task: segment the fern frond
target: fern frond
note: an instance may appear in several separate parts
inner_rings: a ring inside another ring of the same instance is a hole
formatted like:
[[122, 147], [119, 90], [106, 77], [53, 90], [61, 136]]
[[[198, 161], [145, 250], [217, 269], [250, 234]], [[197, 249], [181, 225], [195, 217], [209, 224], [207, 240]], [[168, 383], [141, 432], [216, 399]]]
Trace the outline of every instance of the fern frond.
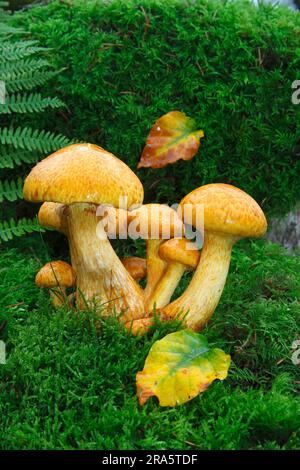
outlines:
[[40, 130], [34, 130], [28, 127], [13, 129], [12, 127], [8, 128], [0, 128], [0, 143], [4, 145], [11, 145], [15, 148], [25, 149], [32, 151], [38, 151], [44, 154], [68, 145], [70, 142], [68, 138], [60, 134], [55, 134], [48, 131]]
[[25, 49], [29, 47], [38, 46], [38, 41], [34, 39], [31, 40], [14, 42], [12, 42], [9, 40], [3, 41], [1, 45], [0, 43], [0, 53], [2, 50], [6, 50], [7, 48], [12, 49], [15, 47], [19, 49]]
[[[2, 10], [8, 4], [0, 0], [0, 81], [5, 83], [7, 93], [5, 103], [0, 105], [0, 115], [15, 114], [39, 113], [48, 108], [56, 109], [64, 106], [61, 100], [55, 97], [44, 97], [39, 93], [30, 91], [42, 86], [60, 72], [53, 69], [46, 59], [39, 57], [38, 53], [50, 50], [39, 46], [38, 42], [34, 40], [18, 40], [18, 35], [24, 32], [20, 29], [11, 27], [8, 21], [9, 13]], [[40, 157], [67, 145], [71, 142], [66, 137], [42, 130], [35, 130], [29, 127], [19, 127], [15, 128], [11, 125], [10, 127], [0, 128], [0, 169], [13, 169], [25, 163], [32, 163], [38, 161]], [[46, 231], [39, 224], [36, 218], [32, 220], [25, 218], [17, 221], [12, 217], [10, 220], [0, 221], [0, 241], [8, 241], [17, 236], [21, 236], [28, 233]], [[23, 197], [23, 180], [20, 176], [14, 179], [0, 180], [0, 204], [4, 201], [13, 202]]]
[[37, 93], [33, 93], [29, 94], [19, 94], [6, 97], [6, 103], [0, 106], [0, 114], [4, 114], [19, 113], [23, 114], [28, 113], [36, 113], [44, 111], [47, 108], [56, 109], [62, 107], [63, 105], [62, 101], [55, 97], [53, 98], [43, 98], [41, 94]]
[[29, 91], [36, 87], [40, 87], [49, 81], [59, 73], [55, 71], [43, 71], [43, 70], [39, 72], [35, 71], [31, 71], [26, 74], [22, 74], [19, 78], [13, 79], [3, 80], [6, 84], [6, 89], [8, 93], [12, 93], [17, 92], [24, 90]]
[[7, 61], [17, 61], [25, 58], [38, 52], [45, 51], [48, 49], [41, 47], [37, 45], [37, 41], [24, 41], [20, 42], [12, 43], [8, 41], [4, 41], [0, 46], [0, 62]]
[[6, 242], [10, 240], [15, 236], [21, 236], [27, 233], [40, 232], [45, 232], [45, 229], [38, 223], [37, 219], [31, 219], [23, 218], [18, 221], [11, 219], [8, 221], [0, 221], [0, 243], [2, 241]]
[[15, 62], [6, 62], [0, 63], [0, 79], [4, 81], [11, 81], [20, 79], [22, 76], [31, 72], [34, 73], [42, 68], [51, 66], [46, 59], [38, 59], [34, 57], [25, 59]]
[[[25, 31], [20, 28], [15, 28], [11, 26], [10, 26], [4, 22], [6, 18], [1, 17], [0, 30], [0, 35], [9, 35], [22, 34], [26, 33]], [[7, 20], [9, 18], [8, 14], [7, 16]]]
[[25, 163], [36, 163], [42, 155], [38, 152], [22, 150], [13, 149], [12, 146], [7, 147], [5, 146], [1, 146], [0, 153], [0, 169], [12, 169]]
[[23, 185], [23, 181], [21, 177], [20, 176], [17, 180], [8, 181], [8, 180], [0, 181], [0, 202], [3, 202], [5, 199], [10, 202], [16, 201], [17, 199], [21, 199], [23, 196], [23, 190], [22, 192]]

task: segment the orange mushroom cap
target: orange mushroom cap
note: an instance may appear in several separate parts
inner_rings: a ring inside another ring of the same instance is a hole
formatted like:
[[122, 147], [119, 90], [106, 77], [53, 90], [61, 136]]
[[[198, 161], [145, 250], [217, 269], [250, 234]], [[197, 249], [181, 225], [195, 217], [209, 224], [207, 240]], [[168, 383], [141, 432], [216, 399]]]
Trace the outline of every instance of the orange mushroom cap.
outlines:
[[147, 264], [145, 259], [144, 258], [136, 257], [126, 257], [121, 260], [126, 269], [134, 279], [138, 282], [142, 279], [146, 277], [147, 273]]
[[[202, 206], [204, 213], [204, 224], [205, 230], [212, 232], [217, 232], [233, 236], [238, 238], [249, 237], [260, 237], [264, 235], [267, 229], [267, 222], [264, 213], [256, 201], [249, 195], [240, 189], [228, 184], [215, 183], [203, 186], [196, 189], [183, 198], [180, 204], [184, 220], [184, 207], [187, 203], [192, 206], [192, 224], [196, 227], [200, 206]], [[188, 224], [191, 222], [185, 220]]]
[[60, 286], [68, 288], [74, 286], [76, 282], [76, 276], [75, 272], [71, 266], [67, 263], [63, 261], [59, 260], [57, 261], [53, 261], [48, 263], [42, 267], [36, 276], [35, 281], [37, 287], [52, 288]]
[[[199, 262], [200, 258], [200, 254], [194, 243], [190, 242], [186, 238], [178, 239], [173, 239], [168, 240], [161, 245], [159, 249], [159, 254], [161, 258], [168, 262], [177, 262], [190, 268], [195, 269]], [[196, 249], [192, 249], [193, 245]]]
[[168, 239], [175, 236], [182, 236], [184, 232], [184, 226], [176, 211], [168, 206], [161, 204], [146, 204], [134, 210], [128, 212], [128, 222], [136, 221], [141, 238], [150, 239]]
[[[120, 198], [127, 197], [127, 207], [142, 203], [144, 194], [142, 184], [138, 178], [127, 165], [112, 154], [102, 148], [92, 144], [75, 144], [66, 147], [52, 154], [37, 164], [31, 171], [25, 180], [23, 191], [25, 199], [33, 202], [46, 201], [57, 202], [65, 204], [80, 203], [103, 204], [111, 204], [118, 208], [120, 204]], [[123, 198], [122, 204], [126, 202]]]

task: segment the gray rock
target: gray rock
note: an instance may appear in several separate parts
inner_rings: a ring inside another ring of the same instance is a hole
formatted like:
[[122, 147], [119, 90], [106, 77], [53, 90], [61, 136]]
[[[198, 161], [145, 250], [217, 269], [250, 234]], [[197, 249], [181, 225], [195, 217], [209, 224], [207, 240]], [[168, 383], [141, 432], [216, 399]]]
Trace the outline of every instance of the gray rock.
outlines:
[[288, 213], [285, 217], [281, 218], [274, 218], [271, 222], [269, 231], [267, 237], [271, 241], [282, 245], [289, 250], [300, 249], [300, 207]]

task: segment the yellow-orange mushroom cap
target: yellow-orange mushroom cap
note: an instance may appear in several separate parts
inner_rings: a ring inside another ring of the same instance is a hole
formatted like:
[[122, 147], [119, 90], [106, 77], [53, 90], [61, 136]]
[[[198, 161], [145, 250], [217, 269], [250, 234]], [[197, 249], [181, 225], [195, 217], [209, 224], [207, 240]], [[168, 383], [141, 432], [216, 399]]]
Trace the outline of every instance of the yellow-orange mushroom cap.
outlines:
[[60, 286], [68, 288], [74, 286], [76, 282], [76, 274], [72, 267], [67, 263], [63, 261], [59, 260], [57, 261], [53, 261], [48, 263], [42, 267], [36, 276], [35, 281], [37, 287], [52, 288]]
[[151, 204], [145, 204], [134, 210], [128, 212], [128, 222], [137, 221], [137, 225], [141, 238], [150, 239], [154, 239], [157, 234], [159, 239], [168, 239], [174, 236], [182, 236], [184, 232], [184, 226], [176, 211], [167, 205], [161, 204]]
[[37, 164], [31, 171], [25, 180], [23, 191], [25, 200], [34, 202], [47, 201], [68, 204], [79, 203], [102, 204], [110, 204], [119, 208], [120, 197], [127, 197], [127, 207], [142, 203], [144, 194], [142, 185], [139, 179], [126, 164], [109, 152], [93, 144], [75, 144], [66, 147], [54, 153]]
[[199, 251], [196, 249], [192, 249], [190, 245], [194, 245], [193, 243], [189, 242], [186, 238], [176, 239], [173, 238], [164, 242], [160, 247], [159, 254], [161, 258], [168, 262], [174, 262], [179, 263], [193, 269], [195, 269], [199, 263], [200, 255]]
[[146, 277], [147, 272], [147, 268], [146, 259], [138, 257], [128, 257], [121, 259], [121, 260], [126, 269], [130, 274], [134, 280], [138, 282], [142, 279]]
[[267, 222], [264, 214], [261, 208], [253, 198], [242, 190], [231, 185], [218, 183], [213, 183], [197, 188], [181, 200], [180, 205], [184, 215], [184, 207], [187, 203], [192, 206], [192, 221], [190, 223], [195, 226], [197, 218], [197, 210], [202, 204], [204, 212], [204, 223], [205, 231], [221, 233], [227, 234], [238, 238], [249, 237], [261, 237], [266, 233], [267, 227]]

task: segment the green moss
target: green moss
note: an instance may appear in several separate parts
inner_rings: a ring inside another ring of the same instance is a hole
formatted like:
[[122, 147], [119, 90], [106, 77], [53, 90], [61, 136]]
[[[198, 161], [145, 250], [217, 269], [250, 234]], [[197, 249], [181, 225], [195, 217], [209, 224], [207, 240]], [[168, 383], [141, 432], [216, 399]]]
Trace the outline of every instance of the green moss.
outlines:
[[179, 109], [194, 117], [206, 136], [197, 155], [191, 163], [182, 162], [160, 171], [143, 170], [138, 173], [146, 186], [146, 201], [175, 202], [196, 187], [209, 182], [226, 182], [239, 186], [255, 197], [267, 212], [285, 213], [299, 197], [300, 161], [299, 157], [300, 107], [291, 103], [292, 82], [298, 78], [300, 59], [299, 50], [300, 16], [285, 8], [262, 5], [257, 9], [249, 2], [225, 2], [210, 0], [182, 1], [137, 0], [101, 2], [71, 1], [53, 1], [49, 5], [31, 9], [18, 17], [42, 43], [53, 48], [51, 60], [57, 69], [64, 68], [49, 91], [60, 95], [68, 106], [68, 111], [53, 117], [46, 115], [47, 125], [52, 119], [52, 127], [83, 140], [96, 142], [118, 155], [135, 169], [148, 132], [156, 118], [172, 109]]
[[154, 397], [143, 407], [139, 407], [135, 394], [135, 373], [141, 369], [152, 342], [177, 328], [172, 323], [159, 326], [145, 338], [129, 337], [114, 320], [105, 323], [100, 334], [95, 331], [92, 311], [86, 320], [62, 309], [54, 311], [50, 305], [47, 293], [34, 288], [34, 275], [39, 266], [54, 256], [41, 241], [40, 237], [36, 236], [0, 252], [1, 279], [0, 304], [0, 326], [4, 320], [8, 323], [0, 336], [7, 344], [8, 356], [7, 365], [0, 365], [0, 449], [187, 449], [295, 449], [300, 447], [299, 421], [300, 417], [299, 368], [291, 362], [291, 344], [299, 336], [300, 326], [299, 286], [300, 270], [299, 258], [287, 255], [280, 247], [262, 242], [236, 244], [230, 272], [222, 300], [204, 333], [212, 344], [222, 348], [232, 356], [232, 364], [228, 378], [223, 382], [214, 382], [206, 392], [185, 405], [174, 409], [160, 408]]

